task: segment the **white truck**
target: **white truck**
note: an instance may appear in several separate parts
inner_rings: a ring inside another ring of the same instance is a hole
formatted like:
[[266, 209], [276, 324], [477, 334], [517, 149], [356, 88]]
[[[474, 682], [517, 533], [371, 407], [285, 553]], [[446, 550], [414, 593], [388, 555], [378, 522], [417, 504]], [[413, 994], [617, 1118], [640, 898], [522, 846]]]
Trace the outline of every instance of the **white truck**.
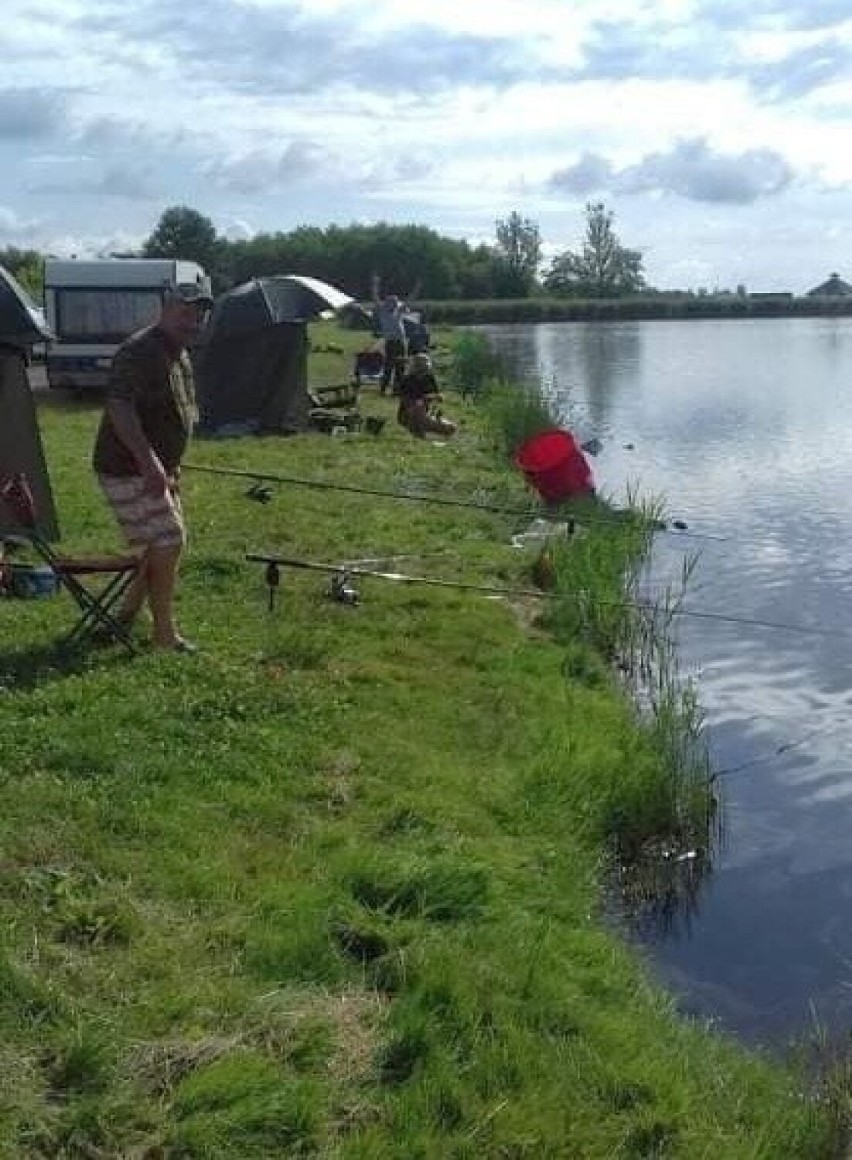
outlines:
[[156, 321], [163, 298], [168, 289], [183, 284], [200, 285], [210, 294], [210, 279], [201, 266], [191, 261], [164, 259], [116, 259], [101, 260], [47, 260], [45, 264], [45, 310], [48, 324], [56, 337], [47, 348], [46, 367], [49, 387], [79, 390], [104, 387], [107, 383], [112, 359], [119, 344], [130, 334]]

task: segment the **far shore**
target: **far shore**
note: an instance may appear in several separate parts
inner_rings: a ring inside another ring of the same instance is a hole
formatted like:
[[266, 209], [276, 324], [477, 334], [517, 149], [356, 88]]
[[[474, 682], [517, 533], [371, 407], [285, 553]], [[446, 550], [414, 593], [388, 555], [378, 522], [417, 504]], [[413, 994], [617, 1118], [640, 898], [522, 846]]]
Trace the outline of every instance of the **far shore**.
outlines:
[[852, 296], [795, 297], [782, 294], [752, 295], [655, 295], [616, 299], [575, 299], [535, 297], [515, 299], [466, 301], [462, 300], [424, 301], [416, 304], [429, 322], [462, 325], [575, 321], [615, 321], [669, 319], [673, 320], [820, 317], [852, 317]]

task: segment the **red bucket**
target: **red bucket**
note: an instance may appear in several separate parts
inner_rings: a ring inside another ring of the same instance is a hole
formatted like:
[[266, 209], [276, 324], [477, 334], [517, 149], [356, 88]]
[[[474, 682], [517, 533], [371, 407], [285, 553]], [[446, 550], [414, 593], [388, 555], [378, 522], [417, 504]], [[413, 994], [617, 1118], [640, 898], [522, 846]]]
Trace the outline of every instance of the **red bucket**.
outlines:
[[575, 494], [592, 492], [594, 488], [591, 470], [581, 450], [570, 433], [559, 429], [553, 429], [541, 433], [527, 440], [516, 452], [515, 461], [527, 480], [546, 502], [557, 502]]

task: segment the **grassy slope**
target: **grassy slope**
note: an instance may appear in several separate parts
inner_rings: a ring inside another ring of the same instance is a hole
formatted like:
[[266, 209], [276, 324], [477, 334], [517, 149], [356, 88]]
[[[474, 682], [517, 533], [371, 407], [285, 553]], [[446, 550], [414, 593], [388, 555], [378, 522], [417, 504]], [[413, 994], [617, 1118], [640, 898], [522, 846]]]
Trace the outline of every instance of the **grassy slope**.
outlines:
[[[180, 598], [184, 628], [204, 646], [198, 658], [124, 657], [112, 648], [58, 671], [41, 652], [70, 620], [66, 600], [0, 604], [3, 760], [0, 778], [0, 1067], [0, 1156], [253, 1157], [307, 1154], [347, 1157], [817, 1157], [825, 1154], [823, 1128], [786, 1075], [677, 1020], [636, 961], [598, 918], [600, 788], [628, 780], [644, 749], [627, 709], [606, 685], [565, 683], [561, 649], [529, 625], [529, 611], [467, 593], [363, 580], [357, 609], [331, 603], [322, 577], [287, 571], [275, 614], [266, 612], [262, 570], [243, 561], [245, 549], [265, 548], [324, 560], [419, 551], [410, 570], [486, 582], [527, 582], [504, 516], [281, 486], [268, 506], [247, 500], [243, 482], [187, 473], [185, 490], [193, 537]], [[381, 437], [254, 439], [196, 444], [193, 460], [390, 488], [429, 487], [470, 497], [478, 487], [524, 502], [521, 484], [495, 464], [473, 410], [453, 401], [464, 427], [446, 448], [414, 440], [390, 421]], [[113, 545], [116, 533], [86, 467], [96, 411], [45, 405], [42, 424], [66, 539], [74, 548]], [[314, 356], [315, 381], [340, 381], [339, 355]], [[363, 411], [392, 415], [392, 404], [367, 389]]]

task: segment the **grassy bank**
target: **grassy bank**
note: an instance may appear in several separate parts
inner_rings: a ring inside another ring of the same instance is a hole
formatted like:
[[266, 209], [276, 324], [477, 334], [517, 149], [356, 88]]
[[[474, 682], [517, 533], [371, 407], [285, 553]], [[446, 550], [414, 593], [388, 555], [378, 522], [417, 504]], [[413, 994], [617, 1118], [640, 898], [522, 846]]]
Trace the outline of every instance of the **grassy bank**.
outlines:
[[[247, 482], [186, 472], [185, 497], [193, 536], [180, 597], [182, 625], [203, 647], [198, 657], [125, 656], [112, 648], [57, 667], [49, 646], [71, 617], [65, 600], [0, 603], [3, 763], [0, 779], [0, 1058], [0, 1157], [27, 1157], [553, 1157], [816, 1158], [833, 1155], [829, 1119], [801, 1095], [799, 1079], [677, 1018], [638, 960], [601, 919], [604, 856], [614, 836], [652, 830], [670, 764], [621, 693], [599, 648], [624, 634], [569, 598], [545, 602], [364, 579], [355, 608], [330, 601], [322, 577], [287, 569], [271, 614], [260, 568], [243, 561], [247, 548], [333, 561], [406, 555], [391, 567], [470, 583], [529, 588], [531, 555], [510, 547], [510, 536], [528, 523], [502, 514], [281, 485], [264, 504], [247, 498]], [[508, 425], [449, 393], [445, 409], [462, 421], [458, 437], [444, 447], [413, 439], [393, 422], [393, 404], [366, 388], [362, 410], [389, 418], [381, 436], [265, 438], [197, 443], [192, 460], [413, 494], [430, 492], [526, 507], [530, 498], [497, 451]], [[87, 469], [96, 409], [47, 403], [40, 414], [67, 544], [88, 549], [116, 544], [115, 531]], [[644, 533], [629, 521], [591, 524], [554, 561], [556, 589], [610, 585]], [[361, 337], [317, 329], [312, 379], [339, 382]]]

